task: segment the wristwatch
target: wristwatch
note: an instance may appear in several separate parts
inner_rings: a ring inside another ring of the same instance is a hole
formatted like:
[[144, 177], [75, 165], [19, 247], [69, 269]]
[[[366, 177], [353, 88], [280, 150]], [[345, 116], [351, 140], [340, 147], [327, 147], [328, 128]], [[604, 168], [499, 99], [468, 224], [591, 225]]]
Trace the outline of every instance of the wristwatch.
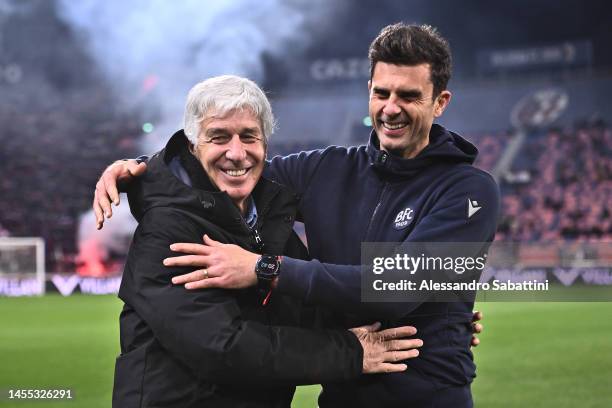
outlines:
[[275, 278], [279, 276], [280, 272], [280, 266], [282, 258], [281, 256], [277, 256], [264, 254], [260, 256], [256, 264], [255, 268], [255, 272], [257, 276], [258, 282], [258, 286], [262, 289], [269, 290], [272, 282]]

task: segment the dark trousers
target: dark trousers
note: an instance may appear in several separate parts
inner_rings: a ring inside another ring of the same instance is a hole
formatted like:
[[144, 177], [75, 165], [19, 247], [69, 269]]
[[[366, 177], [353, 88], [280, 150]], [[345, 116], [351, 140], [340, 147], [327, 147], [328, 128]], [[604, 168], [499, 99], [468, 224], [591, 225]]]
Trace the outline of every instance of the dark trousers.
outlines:
[[363, 376], [356, 382], [340, 384], [326, 384], [318, 400], [320, 408], [339, 408], [346, 407], [357, 408], [361, 407], [368, 408], [374, 407], [385, 408], [473, 408], [473, 403], [470, 385], [454, 386], [441, 386], [434, 384], [415, 372], [408, 371], [400, 374], [387, 374], [387, 378], [381, 378], [377, 376]]

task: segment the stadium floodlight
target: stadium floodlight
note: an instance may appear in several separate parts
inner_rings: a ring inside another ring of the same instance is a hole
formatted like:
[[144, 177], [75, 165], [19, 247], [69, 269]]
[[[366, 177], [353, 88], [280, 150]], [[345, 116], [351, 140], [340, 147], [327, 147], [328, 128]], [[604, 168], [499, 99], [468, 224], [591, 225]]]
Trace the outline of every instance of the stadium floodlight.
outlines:
[[44, 295], [45, 291], [45, 241], [41, 238], [22, 238], [11, 237], [7, 238], [0, 238], [0, 296]]

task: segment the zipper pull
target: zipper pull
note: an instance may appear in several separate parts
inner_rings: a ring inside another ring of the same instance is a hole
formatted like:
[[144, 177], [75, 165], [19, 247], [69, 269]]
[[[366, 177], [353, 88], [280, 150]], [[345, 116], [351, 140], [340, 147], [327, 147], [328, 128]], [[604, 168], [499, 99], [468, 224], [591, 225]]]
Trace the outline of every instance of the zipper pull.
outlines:
[[256, 227], [253, 227], [252, 231], [256, 246], [259, 251], [263, 251], [264, 245], [260, 235]]

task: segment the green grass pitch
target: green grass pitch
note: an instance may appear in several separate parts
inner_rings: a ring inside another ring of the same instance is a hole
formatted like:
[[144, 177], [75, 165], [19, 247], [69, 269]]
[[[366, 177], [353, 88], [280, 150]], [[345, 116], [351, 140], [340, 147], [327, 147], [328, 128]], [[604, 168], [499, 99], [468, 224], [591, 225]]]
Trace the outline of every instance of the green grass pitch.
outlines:
[[[481, 335], [482, 343], [474, 352], [478, 367], [478, 376], [473, 385], [476, 407], [612, 407], [612, 303], [483, 303], [478, 306], [485, 314], [485, 332]], [[109, 407], [115, 356], [118, 352], [118, 317], [122, 303], [113, 296], [75, 296], [64, 298], [56, 294], [38, 298], [0, 298], [0, 388], [3, 392], [0, 407]], [[45, 401], [23, 402], [6, 400], [6, 390], [10, 388], [72, 388], [74, 395], [73, 401]], [[316, 407], [317, 386], [299, 388], [294, 401], [293, 407]]]

